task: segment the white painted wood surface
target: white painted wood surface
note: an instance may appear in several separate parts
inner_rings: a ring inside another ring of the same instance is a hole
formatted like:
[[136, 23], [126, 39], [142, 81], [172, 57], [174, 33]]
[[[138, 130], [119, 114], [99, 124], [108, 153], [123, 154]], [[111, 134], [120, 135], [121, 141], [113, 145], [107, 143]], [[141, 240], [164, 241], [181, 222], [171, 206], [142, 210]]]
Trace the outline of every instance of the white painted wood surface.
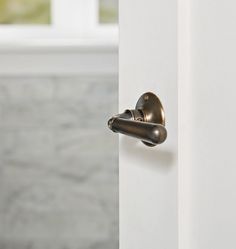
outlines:
[[[120, 111], [133, 106], [141, 93], [151, 90], [159, 95], [165, 108], [167, 119], [168, 139], [165, 144], [154, 149], [147, 148], [130, 138], [122, 136], [120, 140], [120, 241], [121, 249], [137, 248], [194, 249], [209, 249], [236, 248], [235, 236], [236, 214], [236, 196], [235, 192], [236, 184], [235, 151], [236, 125], [235, 110], [236, 100], [235, 96], [236, 21], [235, 11], [236, 3], [230, 0], [223, 1], [185, 0], [173, 1], [121, 1], [120, 8]], [[177, 112], [178, 114], [178, 131], [177, 128]]]
[[178, 248], [177, 237], [177, 183], [178, 175], [177, 152], [177, 33], [176, 21], [177, 17], [177, 2], [172, 0], [165, 1], [155, 0], [148, 1], [136, 0], [127, 1], [120, 0], [120, 32], [119, 63], [120, 111], [134, 107], [139, 96], [146, 91], [152, 91], [159, 96], [165, 108], [168, 134], [168, 139], [164, 144], [153, 148], [145, 147], [140, 141], [124, 136], [120, 136], [120, 249], [155, 249], [159, 248], [168, 249], [174, 249]]

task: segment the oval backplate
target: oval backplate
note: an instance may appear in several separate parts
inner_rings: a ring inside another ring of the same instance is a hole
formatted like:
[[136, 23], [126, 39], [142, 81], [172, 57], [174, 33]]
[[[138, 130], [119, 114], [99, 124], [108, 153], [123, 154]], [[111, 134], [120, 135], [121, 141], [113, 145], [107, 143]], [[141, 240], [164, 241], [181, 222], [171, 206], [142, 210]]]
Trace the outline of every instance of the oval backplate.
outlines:
[[[139, 99], [136, 105], [135, 109], [137, 110], [141, 110], [144, 116], [144, 122], [155, 123], [165, 126], [165, 119], [164, 110], [160, 100], [159, 99], [156, 95], [150, 92], [146, 92], [148, 93], [144, 93]], [[152, 146], [154, 145], [152, 144], [150, 144], [144, 141], [142, 141], [145, 145]]]

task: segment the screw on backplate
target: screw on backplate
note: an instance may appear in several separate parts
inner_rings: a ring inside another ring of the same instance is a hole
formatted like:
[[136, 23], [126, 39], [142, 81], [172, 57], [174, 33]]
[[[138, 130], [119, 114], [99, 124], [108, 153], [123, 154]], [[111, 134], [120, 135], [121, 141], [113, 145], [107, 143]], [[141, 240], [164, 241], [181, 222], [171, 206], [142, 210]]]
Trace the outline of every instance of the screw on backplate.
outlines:
[[149, 96], [147, 95], [146, 96], [145, 94], [144, 99], [146, 102], [149, 98]]

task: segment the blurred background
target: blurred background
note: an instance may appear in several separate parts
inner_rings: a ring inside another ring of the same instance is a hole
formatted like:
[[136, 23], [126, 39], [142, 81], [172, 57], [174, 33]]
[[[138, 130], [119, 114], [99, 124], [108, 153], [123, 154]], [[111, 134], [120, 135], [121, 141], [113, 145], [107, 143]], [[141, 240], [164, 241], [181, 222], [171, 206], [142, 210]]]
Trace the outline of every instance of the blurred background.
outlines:
[[118, 0], [0, 0], [0, 146], [0, 249], [118, 249], [118, 138], [107, 129], [107, 120], [112, 115], [118, 113]]
[[[50, 0], [1, 0], [0, 3], [0, 12], [1, 10], [0, 23], [3, 24], [50, 24], [52, 21], [51, 5], [56, 4], [56, 0], [54, 3]], [[98, 17], [100, 23], [117, 23], [118, 19], [118, 0], [99, 0], [98, 7]], [[70, 4], [70, 1], [67, 2]]]

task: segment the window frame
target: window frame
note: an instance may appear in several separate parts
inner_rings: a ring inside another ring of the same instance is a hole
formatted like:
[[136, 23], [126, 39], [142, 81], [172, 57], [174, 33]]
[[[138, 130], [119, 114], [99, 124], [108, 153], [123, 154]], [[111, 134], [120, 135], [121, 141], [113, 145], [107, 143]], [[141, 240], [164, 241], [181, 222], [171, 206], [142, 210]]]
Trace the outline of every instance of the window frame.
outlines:
[[85, 44], [96, 45], [104, 45], [108, 44], [113, 45], [117, 45], [118, 39], [118, 24], [99, 24], [99, 0], [51, 0], [51, 24], [47, 25], [4, 25], [0, 25], [0, 45], [10, 46], [14, 45], [25, 46], [31, 45], [32, 46], [49, 46], [54, 44], [66, 46], [67, 45], [81, 45]]

